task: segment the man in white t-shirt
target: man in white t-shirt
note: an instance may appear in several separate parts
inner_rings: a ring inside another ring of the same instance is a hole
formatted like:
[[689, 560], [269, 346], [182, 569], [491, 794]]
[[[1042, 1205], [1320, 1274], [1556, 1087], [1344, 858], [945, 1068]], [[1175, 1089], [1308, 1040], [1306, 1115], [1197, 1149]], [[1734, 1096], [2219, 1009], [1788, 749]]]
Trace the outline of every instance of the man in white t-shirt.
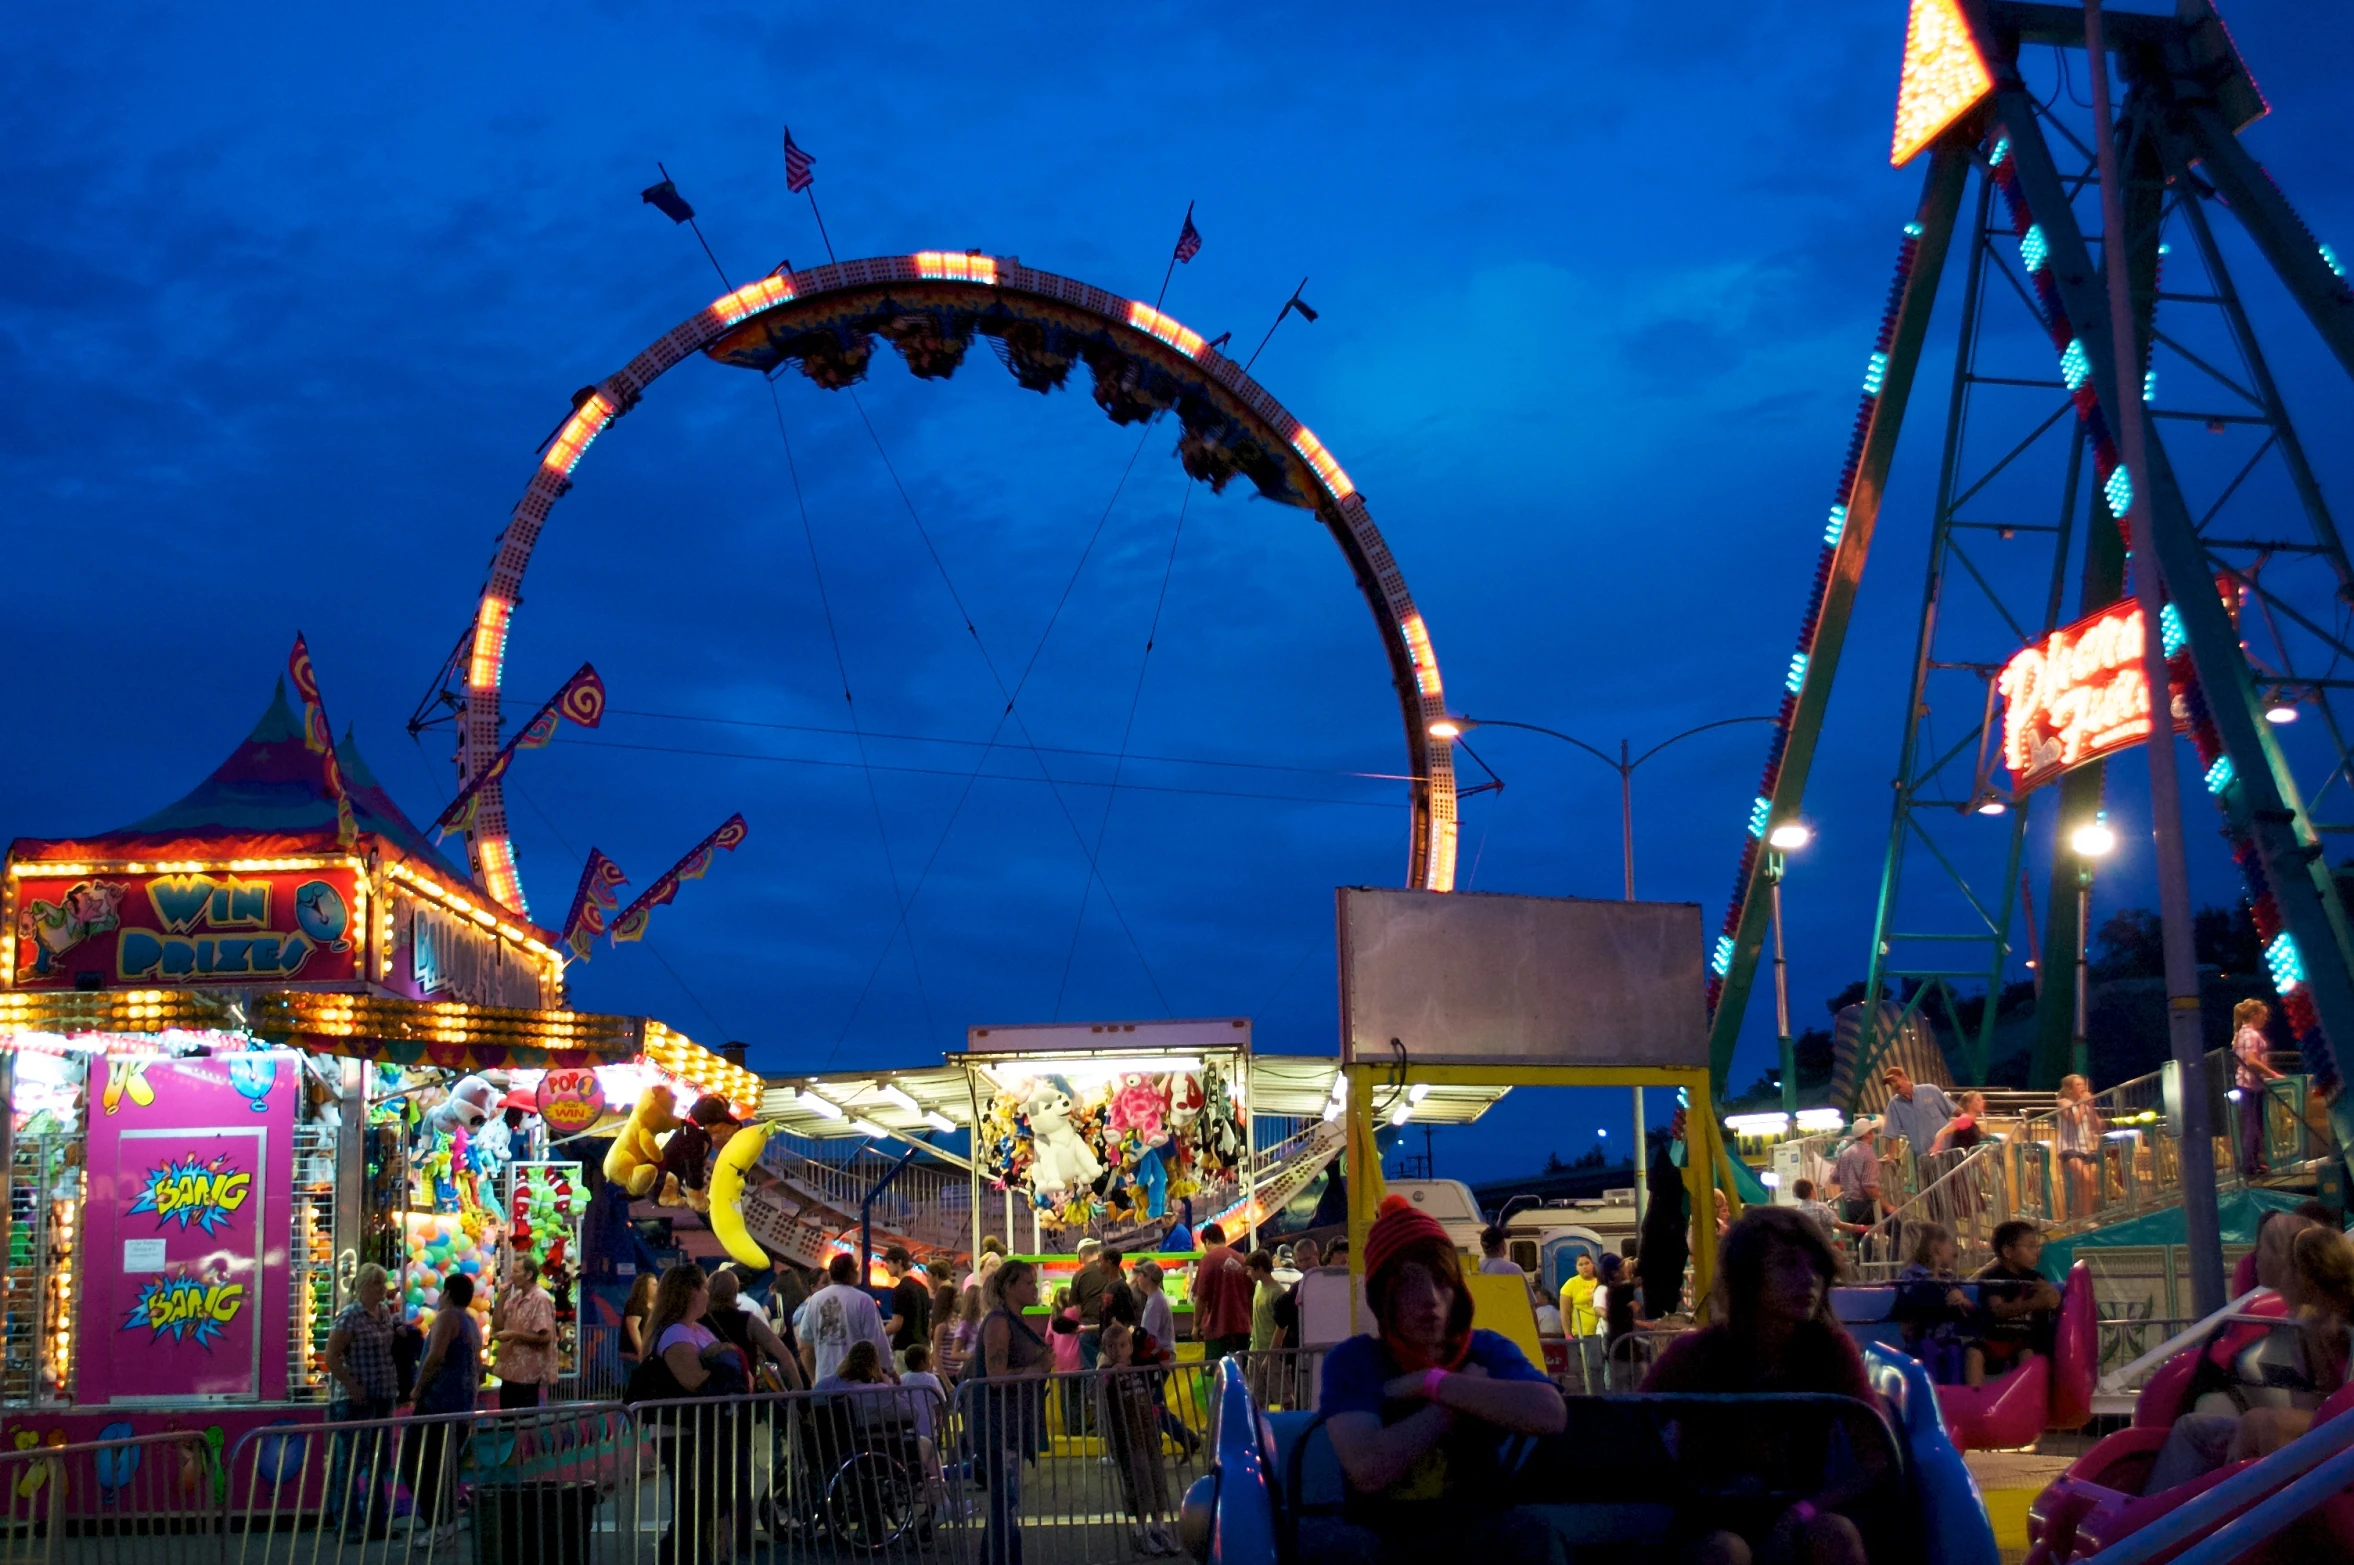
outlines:
[[804, 1365], [814, 1383], [835, 1374], [852, 1344], [863, 1339], [873, 1342], [888, 1374], [892, 1364], [891, 1350], [876, 1301], [857, 1282], [858, 1263], [851, 1255], [837, 1253], [827, 1267], [828, 1285], [810, 1296], [793, 1319]]

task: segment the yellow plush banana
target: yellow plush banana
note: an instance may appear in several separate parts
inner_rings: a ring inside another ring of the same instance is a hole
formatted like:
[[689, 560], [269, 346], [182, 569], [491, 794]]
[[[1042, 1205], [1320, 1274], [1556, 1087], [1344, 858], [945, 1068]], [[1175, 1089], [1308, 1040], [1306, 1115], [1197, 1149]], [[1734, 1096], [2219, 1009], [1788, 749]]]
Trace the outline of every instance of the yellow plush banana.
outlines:
[[770, 1128], [756, 1124], [737, 1129], [714, 1157], [708, 1178], [709, 1210], [706, 1216], [711, 1229], [734, 1260], [765, 1272], [771, 1259], [745, 1228], [741, 1207], [746, 1172], [762, 1151]]

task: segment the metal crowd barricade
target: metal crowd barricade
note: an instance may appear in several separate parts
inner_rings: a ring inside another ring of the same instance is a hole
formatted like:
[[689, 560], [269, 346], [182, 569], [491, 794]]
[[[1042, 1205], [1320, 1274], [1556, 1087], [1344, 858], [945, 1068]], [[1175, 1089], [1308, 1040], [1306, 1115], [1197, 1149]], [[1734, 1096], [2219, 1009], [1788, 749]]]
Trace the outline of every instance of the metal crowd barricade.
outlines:
[[1243, 1370], [1247, 1387], [1260, 1408], [1271, 1411], [1311, 1411], [1315, 1408], [1325, 1348], [1282, 1348], [1242, 1352], [1232, 1356]]
[[1023, 1558], [1095, 1562], [1124, 1561], [1174, 1552], [1177, 1508], [1190, 1484], [1207, 1468], [1215, 1437], [1212, 1423], [1217, 1365], [1130, 1366], [1023, 1380], [968, 1381], [959, 1387], [953, 1423], [965, 1464], [968, 1516], [962, 1539], [984, 1565], [1001, 1565], [1014, 1557], [1012, 1538], [1019, 1532]]
[[474, 1560], [549, 1565], [560, 1561], [615, 1565], [636, 1559], [636, 1515], [644, 1495], [645, 1441], [629, 1411], [613, 1404], [569, 1404], [543, 1409], [412, 1416], [332, 1424], [269, 1426], [249, 1431], [232, 1447], [225, 1466], [227, 1565], [342, 1565], [346, 1562]]
[[188, 1431], [10, 1450], [0, 1455], [0, 1561], [10, 1565], [195, 1565], [220, 1559], [223, 1508], [220, 1470], [204, 1433]]

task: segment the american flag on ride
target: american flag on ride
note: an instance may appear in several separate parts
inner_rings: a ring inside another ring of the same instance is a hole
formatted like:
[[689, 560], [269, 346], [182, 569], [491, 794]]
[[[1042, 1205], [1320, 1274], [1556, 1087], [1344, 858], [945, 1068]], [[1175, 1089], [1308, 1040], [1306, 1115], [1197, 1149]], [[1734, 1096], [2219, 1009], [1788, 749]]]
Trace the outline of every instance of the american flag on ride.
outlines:
[[796, 194], [807, 190], [813, 182], [813, 157], [795, 143], [787, 126], [783, 136], [783, 153], [786, 166], [788, 190]]
[[1189, 262], [1202, 249], [1203, 239], [1192, 219], [1192, 208], [1190, 204], [1174, 249], [1174, 260], [1181, 263]]

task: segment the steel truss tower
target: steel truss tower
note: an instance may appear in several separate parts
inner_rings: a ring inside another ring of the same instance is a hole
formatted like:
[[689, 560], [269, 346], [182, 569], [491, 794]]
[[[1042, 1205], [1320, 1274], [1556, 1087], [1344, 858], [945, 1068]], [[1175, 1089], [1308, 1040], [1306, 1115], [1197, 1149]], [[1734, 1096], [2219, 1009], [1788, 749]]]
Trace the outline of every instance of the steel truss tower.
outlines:
[[[2112, 433], [2121, 414], [2145, 418], [2151, 524], [2148, 545], [2171, 591], [2165, 627], [2173, 692], [2240, 871], [2292, 1027], [2315, 1075], [2335, 1093], [2334, 1039], [2354, 1039], [2354, 943], [2324, 856], [2326, 834], [2354, 831], [2354, 764], [2344, 692], [2354, 688], [2354, 570], [2243, 305], [2226, 250], [2243, 236], [2344, 369], [2354, 375], [2354, 289], [2237, 139], [2265, 107], [2207, 0], [2178, 0], [2177, 15], [2108, 14], [2105, 41], [2127, 89], [2112, 126], [2093, 127], [2083, 111], [2085, 15], [2075, 6], [1960, 0], [1994, 90], [1935, 141], [1880, 331], [1729, 911], [1714, 957], [1712, 1048], [1721, 1093], [1767, 924], [1765, 829], [1796, 814], [1946, 261], [1960, 261], [1955, 352], [1868, 982], [1909, 979], [1910, 1001], [1962, 1038], [1966, 1076], [1985, 1070], [2003, 986], [2026, 975], [2031, 818], [2075, 824], [2097, 809], [2104, 778], [2096, 761], [2023, 800], [2008, 793], [1995, 680], [2010, 655], [2063, 624], [2130, 597], [2131, 556], [2116, 519], [2131, 487]], [[2144, 381], [2119, 403], [2102, 273], [2084, 219], [2098, 227], [2095, 134], [2115, 138]], [[2077, 948], [2075, 862], [2055, 852], [2041, 905], [2036, 1077], [2065, 1069]], [[2354, 1100], [2332, 1109], [2342, 1144], [2354, 1145]], [[2025, 80], [2050, 48], [2054, 78], [2039, 97]], [[2283, 703], [2311, 720], [2283, 729], [2264, 718]], [[1987, 997], [1967, 1027], [1961, 989]]]

